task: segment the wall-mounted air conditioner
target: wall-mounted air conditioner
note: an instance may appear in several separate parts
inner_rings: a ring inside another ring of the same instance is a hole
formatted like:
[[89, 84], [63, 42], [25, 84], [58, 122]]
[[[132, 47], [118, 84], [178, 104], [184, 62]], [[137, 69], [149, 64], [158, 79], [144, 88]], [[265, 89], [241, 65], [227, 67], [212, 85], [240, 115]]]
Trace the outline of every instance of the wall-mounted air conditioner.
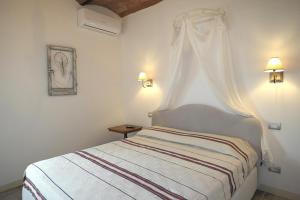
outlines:
[[80, 8], [78, 11], [78, 25], [81, 27], [91, 30], [99, 32], [117, 36], [121, 33], [121, 19], [119, 18], [115, 18], [95, 11], [87, 8]]

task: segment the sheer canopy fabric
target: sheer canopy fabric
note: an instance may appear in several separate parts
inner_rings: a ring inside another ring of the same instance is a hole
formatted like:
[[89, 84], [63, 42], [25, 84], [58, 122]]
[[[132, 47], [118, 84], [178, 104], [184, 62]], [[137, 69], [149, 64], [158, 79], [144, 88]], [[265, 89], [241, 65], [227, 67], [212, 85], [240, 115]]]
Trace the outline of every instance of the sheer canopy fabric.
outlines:
[[[186, 84], [183, 71], [187, 70], [184, 66], [183, 62], [185, 58], [183, 53], [184, 45], [185, 43], [189, 43], [191, 48], [197, 59], [197, 67], [202, 68], [206, 75], [210, 87], [218, 100], [224, 107], [228, 111], [246, 117], [257, 116], [253, 110], [253, 109], [243, 103], [239, 94], [233, 74], [233, 66], [230, 48], [229, 38], [226, 26], [223, 20], [224, 12], [219, 10], [198, 9], [192, 12], [181, 14], [183, 15], [177, 17], [174, 23], [174, 27], [173, 42], [171, 50], [170, 71], [170, 78], [167, 91], [166, 91], [159, 109], [162, 110], [175, 108], [180, 88]], [[265, 137], [266, 131], [264, 131], [262, 142], [263, 160], [268, 163], [273, 163], [273, 157], [268, 147]]]

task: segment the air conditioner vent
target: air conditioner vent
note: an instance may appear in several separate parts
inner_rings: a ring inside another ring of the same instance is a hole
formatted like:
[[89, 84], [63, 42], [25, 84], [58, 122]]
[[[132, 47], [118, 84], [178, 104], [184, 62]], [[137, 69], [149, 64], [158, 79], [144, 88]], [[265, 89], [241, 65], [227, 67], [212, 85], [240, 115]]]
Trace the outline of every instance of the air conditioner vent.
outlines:
[[111, 17], [92, 10], [85, 8], [80, 8], [78, 12], [78, 25], [81, 27], [91, 30], [112, 35], [119, 35], [121, 32], [121, 19]]

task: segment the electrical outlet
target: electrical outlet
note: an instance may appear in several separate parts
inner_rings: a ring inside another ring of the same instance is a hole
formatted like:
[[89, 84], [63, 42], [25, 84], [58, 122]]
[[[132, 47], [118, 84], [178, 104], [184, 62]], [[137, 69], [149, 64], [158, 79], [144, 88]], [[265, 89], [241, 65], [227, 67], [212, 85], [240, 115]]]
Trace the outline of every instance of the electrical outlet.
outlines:
[[268, 126], [269, 129], [274, 130], [281, 130], [282, 126], [281, 123], [269, 123]]
[[281, 167], [269, 167], [268, 169], [269, 171], [274, 173], [281, 174]]

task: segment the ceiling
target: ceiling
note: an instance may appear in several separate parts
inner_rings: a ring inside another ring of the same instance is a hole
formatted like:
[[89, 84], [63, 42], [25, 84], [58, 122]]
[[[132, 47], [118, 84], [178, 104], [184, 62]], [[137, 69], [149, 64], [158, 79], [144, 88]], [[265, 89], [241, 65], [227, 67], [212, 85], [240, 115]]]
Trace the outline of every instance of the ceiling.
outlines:
[[91, 4], [100, 6], [105, 7], [119, 15], [121, 17], [123, 17], [140, 10], [151, 6], [158, 3], [163, 0], [76, 0], [79, 4], [84, 5], [86, 5]]

